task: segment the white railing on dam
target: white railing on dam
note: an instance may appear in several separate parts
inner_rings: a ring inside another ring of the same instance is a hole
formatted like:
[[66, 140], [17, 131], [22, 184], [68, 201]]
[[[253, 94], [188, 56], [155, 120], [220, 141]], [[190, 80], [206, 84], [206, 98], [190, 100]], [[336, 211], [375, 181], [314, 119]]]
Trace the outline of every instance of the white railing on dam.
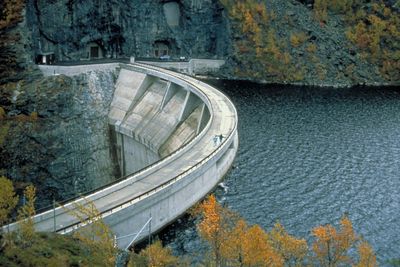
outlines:
[[[91, 227], [87, 223], [81, 222], [69, 214], [68, 210], [75, 209], [75, 203], [85, 203], [88, 199], [95, 204], [104, 220], [111, 228], [117, 236], [124, 236], [138, 231], [152, 216], [151, 225], [152, 232], [156, 232], [174, 220], [213, 189], [229, 168], [236, 154], [238, 145], [237, 122], [237, 112], [231, 101], [224, 95], [214, 88], [193, 78], [181, 74], [155, 67], [142, 64], [120, 64], [118, 66], [128, 71], [137, 72], [163, 79], [176, 84], [197, 95], [207, 107], [210, 114], [210, 118], [204, 128], [190, 141], [163, 159], [137, 172], [87, 194], [83, 197], [72, 200], [60, 207], [37, 214], [34, 218], [35, 226], [38, 231], [55, 231], [59, 233], [69, 233], [77, 230], [82, 227]], [[119, 247], [123, 248], [131, 241], [121, 239], [117, 241]], [[214, 145], [213, 138], [217, 135], [223, 135], [223, 141]], [[16, 222], [5, 227], [12, 230], [18, 226]]]

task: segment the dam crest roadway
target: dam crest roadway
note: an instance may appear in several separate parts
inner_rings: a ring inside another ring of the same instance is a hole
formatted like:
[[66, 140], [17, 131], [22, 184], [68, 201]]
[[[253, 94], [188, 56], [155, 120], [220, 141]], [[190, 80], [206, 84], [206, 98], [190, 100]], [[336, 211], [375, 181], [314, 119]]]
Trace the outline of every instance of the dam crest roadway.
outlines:
[[[120, 69], [108, 118], [112, 134], [112, 145], [117, 158], [120, 171], [125, 177], [56, 208], [38, 214], [33, 217], [36, 230], [66, 234], [91, 228], [91, 223], [80, 221], [70, 213], [80, 205], [87, 205], [89, 200], [95, 205], [104, 221], [112, 230], [116, 237], [116, 243], [120, 249], [125, 249], [132, 245], [133, 240], [138, 241], [145, 238], [149, 231], [154, 233], [174, 221], [214, 188], [230, 168], [238, 149], [237, 113], [233, 104], [225, 95], [209, 85], [189, 76], [157, 67], [144, 64], [111, 63], [74, 66], [39, 66], [45, 75], [62, 74], [71, 76], [93, 70], [107, 70]], [[2, 227], [6, 231], [11, 231], [17, 228], [18, 222]], [[143, 232], [144, 227], [149, 230]]]

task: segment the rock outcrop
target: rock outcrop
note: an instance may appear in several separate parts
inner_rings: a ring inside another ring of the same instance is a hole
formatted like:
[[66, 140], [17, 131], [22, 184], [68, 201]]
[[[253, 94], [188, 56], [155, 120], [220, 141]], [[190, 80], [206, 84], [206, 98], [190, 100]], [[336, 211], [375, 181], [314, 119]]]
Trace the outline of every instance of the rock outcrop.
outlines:
[[[111, 1], [79, 0], [28, 0], [24, 13], [25, 20], [16, 29], [2, 33], [5, 37], [17, 33], [19, 39], [14, 47], [12, 42], [8, 42], [7, 47], [11, 47], [13, 56], [16, 60], [14, 75], [8, 75], [2, 80], [21, 78], [21, 69], [27, 69], [41, 54], [54, 53], [56, 61], [69, 61], [136, 56], [142, 58], [158, 58], [166, 53], [176, 60], [182, 56], [188, 58], [214, 58], [225, 59], [227, 63], [219, 75], [231, 79], [247, 79], [272, 83], [291, 83], [307, 85], [338, 86], [348, 86], [360, 84], [379, 85], [388, 85], [399, 84], [399, 22], [398, 18], [399, 6], [398, 1], [384, 1], [384, 5], [377, 1], [360, 1], [339, 11], [335, 11], [335, 7], [317, 6], [313, 0], [267, 0], [259, 5], [255, 0], [238, 1], [226, 0], [215, 1], [209, 0], [153, 0], [145, 1], [133, 0]], [[323, 0], [317, 3], [329, 5], [351, 2]], [[3, 37], [4, 43], [9, 39]], [[364, 29], [357, 26], [363, 24]], [[261, 16], [265, 19], [256, 19]]]
[[222, 9], [218, 1], [206, 0], [158, 1], [123, 0], [99, 1], [91, 0], [85, 1], [61, 0], [57, 1], [49, 0], [30, 0], [27, 6], [27, 18], [32, 28], [30, 28], [33, 38], [33, 49], [36, 53], [43, 52], [54, 52], [59, 60], [76, 60], [100, 57], [117, 57], [135, 55], [139, 57], [157, 57], [167, 53], [175, 57], [183, 56], [190, 57], [226, 57], [228, 52], [229, 40], [226, 29], [226, 22], [221, 15]]
[[56, 76], [40, 79], [31, 83], [17, 83], [1, 89], [2, 101], [2, 108], [6, 114], [0, 122], [2, 135], [0, 139], [0, 174], [12, 179], [18, 189], [24, 188], [27, 183], [34, 183], [38, 191], [38, 207], [50, 204], [53, 198], [60, 201], [108, 183], [118, 176], [112, 158], [110, 147], [107, 116], [113, 92], [113, 86], [115, 77], [113, 73], [93, 73], [69, 78], [65, 76]]

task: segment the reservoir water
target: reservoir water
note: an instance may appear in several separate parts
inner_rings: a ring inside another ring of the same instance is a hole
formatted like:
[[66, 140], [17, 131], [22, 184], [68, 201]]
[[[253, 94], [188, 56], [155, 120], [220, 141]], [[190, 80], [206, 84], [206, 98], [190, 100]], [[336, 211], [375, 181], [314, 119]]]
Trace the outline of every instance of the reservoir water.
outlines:
[[[356, 232], [361, 235], [372, 245], [376, 252], [381, 265], [385, 265], [387, 260], [400, 257], [400, 88], [358, 88], [344, 89], [262, 85], [246, 82], [220, 81], [208, 81], [226, 93], [232, 100], [237, 108], [239, 117], [239, 150], [233, 168], [224, 180], [224, 190], [219, 189], [216, 193], [221, 202], [244, 217], [249, 223], [261, 225], [265, 229], [269, 231], [276, 221], [280, 221], [290, 233], [299, 237], [309, 238], [311, 229], [316, 226], [330, 223], [336, 225], [343, 214], [347, 214], [352, 221]], [[162, 237], [176, 252], [196, 254], [200, 242], [196, 235], [193, 221], [186, 221], [185, 225], [172, 226]]]

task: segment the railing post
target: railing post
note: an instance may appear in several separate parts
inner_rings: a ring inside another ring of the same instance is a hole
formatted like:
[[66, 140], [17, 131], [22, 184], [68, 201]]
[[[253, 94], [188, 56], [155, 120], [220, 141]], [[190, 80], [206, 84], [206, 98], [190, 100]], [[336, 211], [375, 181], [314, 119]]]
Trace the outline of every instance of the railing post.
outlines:
[[54, 223], [53, 227], [53, 231], [56, 232], [56, 213], [55, 209], [56, 209], [55, 199], [53, 197], [53, 225]]
[[150, 212], [149, 225], [149, 232], [148, 241], [150, 247], [151, 244], [151, 227], [152, 217]]

